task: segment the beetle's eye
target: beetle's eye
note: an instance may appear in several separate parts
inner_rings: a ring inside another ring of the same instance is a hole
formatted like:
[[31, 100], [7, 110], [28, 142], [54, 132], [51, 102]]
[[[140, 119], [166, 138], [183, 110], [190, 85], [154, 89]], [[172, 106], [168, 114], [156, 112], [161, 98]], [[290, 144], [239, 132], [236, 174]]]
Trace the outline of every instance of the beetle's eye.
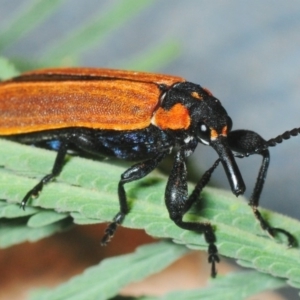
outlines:
[[209, 145], [210, 143], [210, 131], [209, 127], [205, 124], [201, 122], [198, 126], [198, 137], [201, 142], [206, 145]]
[[230, 117], [228, 115], [227, 120], [227, 132], [230, 132], [232, 128], [232, 121]]

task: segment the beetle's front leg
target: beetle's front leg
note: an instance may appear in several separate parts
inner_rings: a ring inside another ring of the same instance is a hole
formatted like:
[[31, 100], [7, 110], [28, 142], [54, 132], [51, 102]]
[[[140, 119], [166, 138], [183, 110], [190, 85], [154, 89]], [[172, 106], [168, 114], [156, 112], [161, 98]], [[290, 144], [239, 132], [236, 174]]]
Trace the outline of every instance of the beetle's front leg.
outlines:
[[258, 209], [260, 196], [263, 188], [267, 172], [269, 166], [270, 158], [269, 150], [267, 149], [268, 143], [259, 135], [255, 132], [246, 130], [236, 130], [229, 133], [228, 138], [228, 142], [231, 149], [236, 152], [238, 157], [243, 157], [248, 156], [254, 154], [258, 154], [262, 156], [262, 162], [252, 194], [250, 198], [249, 203], [253, 211], [255, 216], [259, 222], [263, 230], [267, 231], [270, 236], [274, 237], [277, 233], [281, 233], [287, 236], [289, 248], [295, 244], [295, 239], [290, 233], [283, 229], [271, 227], [268, 223], [263, 217]]
[[218, 252], [216, 245], [215, 246], [216, 238], [213, 229], [210, 223], [198, 223], [183, 221], [184, 214], [189, 210], [192, 205], [199, 197], [199, 195], [203, 188], [208, 182], [212, 173], [218, 165], [220, 161], [219, 158], [214, 164], [202, 177], [196, 186], [190, 197], [188, 197], [187, 178], [187, 174], [185, 162], [186, 156], [184, 150], [179, 150], [175, 158], [175, 160], [167, 185], [165, 195], [165, 201], [169, 212], [170, 218], [174, 221], [176, 225], [184, 229], [203, 233], [206, 241], [209, 245], [208, 250], [209, 257], [208, 260], [212, 265], [211, 276], [216, 277], [216, 263], [220, 261], [217, 254]]
[[167, 152], [163, 152], [155, 157], [145, 161], [136, 164], [131, 167], [122, 174], [118, 186], [118, 195], [120, 207], [120, 211], [116, 214], [112, 221], [107, 228], [103, 237], [101, 241], [101, 245], [106, 245], [110, 240], [113, 236], [118, 226], [122, 224], [126, 215], [129, 211], [126, 194], [124, 187], [125, 183], [131, 182], [143, 178], [156, 168], [157, 166], [163, 159], [166, 156]]

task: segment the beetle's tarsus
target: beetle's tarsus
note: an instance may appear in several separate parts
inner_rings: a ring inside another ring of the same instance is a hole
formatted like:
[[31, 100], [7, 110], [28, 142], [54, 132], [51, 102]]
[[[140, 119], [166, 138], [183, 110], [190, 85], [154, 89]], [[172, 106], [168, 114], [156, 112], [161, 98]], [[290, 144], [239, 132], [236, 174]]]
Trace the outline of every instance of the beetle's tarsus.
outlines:
[[101, 245], [104, 246], [106, 246], [110, 241], [114, 235], [116, 231], [118, 226], [121, 225], [125, 217], [125, 214], [121, 212], [120, 212], [114, 217], [113, 222], [110, 223], [106, 229], [103, 237], [101, 241]]
[[288, 241], [287, 245], [289, 249], [290, 248], [296, 246], [297, 243], [295, 237], [287, 231], [281, 228], [270, 227], [266, 229], [268, 233], [271, 237], [275, 238], [278, 233], [285, 235]]
[[208, 253], [208, 262], [211, 263], [211, 277], [215, 278], [217, 274], [216, 266], [217, 265], [215, 264], [220, 262], [220, 259], [218, 255], [217, 256], [218, 251], [216, 246], [214, 245], [216, 244], [209, 244]]
[[281, 233], [281, 234], [285, 235], [288, 241], [287, 245], [290, 248], [296, 245], [296, 240], [294, 236], [287, 231], [281, 228], [279, 228], [271, 227], [268, 223], [262, 216], [260, 212], [256, 206], [252, 206], [252, 210], [253, 210], [255, 216], [259, 222], [260, 225], [262, 229], [268, 233], [272, 238], [276, 238], [277, 233]]

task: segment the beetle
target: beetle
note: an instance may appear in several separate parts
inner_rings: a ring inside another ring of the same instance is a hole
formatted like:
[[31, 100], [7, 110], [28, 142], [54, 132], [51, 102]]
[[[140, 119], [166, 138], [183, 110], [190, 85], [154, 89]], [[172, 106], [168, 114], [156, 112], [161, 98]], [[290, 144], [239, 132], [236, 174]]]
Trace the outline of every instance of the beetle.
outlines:
[[[269, 163], [269, 148], [293, 136], [298, 135], [300, 129], [296, 128], [267, 141], [255, 132], [248, 130], [232, 130], [232, 122], [226, 111], [218, 99], [208, 90], [197, 84], [191, 83], [180, 77], [140, 72], [105, 69], [81, 68], [54, 68], [28, 72], [14, 78], [0, 82], [0, 136], [21, 143], [44, 147], [57, 151], [57, 155], [51, 172], [42, 178], [23, 198], [20, 206], [24, 209], [28, 200], [40, 193], [45, 185], [59, 175], [63, 167], [64, 160], [69, 150], [101, 156], [110, 156], [137, 162], [122, 173], [118, 186], [119, 211], [108, 226], [102, 239], [102, 246], [107, 244], [129, 211], [124, 184], [146, 177], [173, 149], [175, 153], [174, 162], [167, 183], [165, 193], [165, 202], [171, 219], [180, 228], [203, 233], [208, 246], [208, 259], [211, 264], [211, 276], [216, 277], [216, 264], [219, 260], [214, 231], [211, 223], [197, 223], [183, 220], [183, 216], [198, 199], [200, 194], [218, 165], [222, 164], [234, 195], [243, 194], [246, 188], [235, 159], [257, 154], [262, 155], [262, 162], [252, 196], [249, 203], [262, 228], [272, 236], [280, 232], [287, 236], [289, 247], [295, 243], [294, 237], [284, 229], [271, 227], [264, 219], [258, 209], [260, 195], [262, 191]], [[187, 181], [186, 159], [192, 154], [199, 143], [210, 146], [217, 152], [219, 159], [205, 172], [192, 193], [188, 196]]]

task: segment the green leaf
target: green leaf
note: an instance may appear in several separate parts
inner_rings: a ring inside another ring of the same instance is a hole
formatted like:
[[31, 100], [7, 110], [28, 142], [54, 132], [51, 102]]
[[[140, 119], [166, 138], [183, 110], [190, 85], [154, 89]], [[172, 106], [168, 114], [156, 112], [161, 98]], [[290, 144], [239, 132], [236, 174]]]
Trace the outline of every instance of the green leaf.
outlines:
[[47, 211], [41, 211], [30, 218], [27, 224], [29, 227], [36, 228], [46, 226], [56, 222], [60, 221], [69, 217], [69, 214], [58, 213], [53, 211], [49, 211], [45, 210]]
[[160, 297], [146, 297], [142, 300], [183, 300], [181, 299], [190, 300], [206, 299], [213, 300], [222, 300], [226, 299], [235, 300], [247, 299], [249, 297], [268, 290], [273, 290], [285, 286], [285, 281], [252, 271], [250, 272], [237, 272], [229, 274], [225, 277], [221, 277], [211, 280], [209, 286], [205, 288], [192, 290], [193, 291], [179, 291], [168, 293], [167, 295]]
[[1, 201], [0, 213], [0, 217], [3, 218], [11, 219], [14, 218], [30, 216], [40, 211], [39, 209], [31, 207], [27, 207], [29, 208], [25, 210], [20, 209], [20, 206], [15, 204], [6, 204]]
[[41, 1], [39, 0], [24, 1], [24, 5], [19, 7], [14, 17], [10, 19], [10, 23], [6, 24], [5, 28], [0, 31], [0, 51], [14, 43], [20, 38], [28, 32], [39, 25], [39, 24], [45, 20], [47, 16], [51, 14], [56, 8], [64, 2], [61, 0]]
[[6, 248], [16, 244], [24, 242], [29, 241], [33, 242], [52, 235], [57, 232], [65, 230], [71, 227], [72, 224], [70, 219], [63, 220], [59, 222], [53, 223], [49, 225], [37, 228], [31, 228], [27, 226], [27, 219], [20, 219], [10, 220], [0, 219], [0, 244], [1, 248]]
[[172, 263], [188, 251], [185, 247], [180, 246], [165, 242], [161, 242], [145, 246], [139, 247], [134, 253], [107, 259], [101, 262], [99, 265], [86, 269], [83, 274], [74, 277], [68, 282], [56, 288], [44, 292], [38, 293], [29, 299], [33, 299], [44, 300], [42, 299], [53, 300], [64, 299], [81, 300], [90, 299], [105, 300], [117, 294], [121, 288], [132, 282], [139, 281], [162, 270]]
[[[291, 284], [296, 285], [300, 284], [299, 249], [288, 249], [285, 241], [280, 242], [271, 239], [263, 232], [254, 217], [251, 210], [241, 197], [237, 198], [230, 192], [218, 189], [206, 188], [202, 195], [202, 199], [186, 214], [185, 219], [195, 222], [211, 222], [216, 229], [217, 243], [220, 254], [237, 259], [241, 264], [249, 266], [263, 272], [288, 279]], [[106, 161], [100, 162], [72, 156], [67, 162], [61, 174], [56, 181], [48, 184], [38, 198], [32, 200], [28, 206], [39, 207], [62, 213], [68, 213], [72, 215], [75, 223], [92, 223], [110, 221], [119, 210], [117, 187], [120, 175], [126, 168]], [[170, 219], [164, 203], [164, 191], [167, 179], [158, 173], [154, 172], [144, 179], [125, 185], [131, 209], [123, 224], [125, 227], [145, 229], [148, 234], [157, 237], [174, 239], [178, 243], [186, 244], [189, 248], [207, 250], [207, 245], [203, 235], [180, 229]], [[6, 199], [10, 202], [20, 202], [29, 189], [33, 187], [52, 167], [56, 153], [3, 140], [0, 144], [0, 163], [3, 167], [0, 171], [0, 199]], [[290, 218], [262, 209], [261, 212], [272, 225], [290, 231], [298, 240], [300, 236], [300, 226], [299, 222]], [[5, 208], [0, 205], [0, 211]]]

